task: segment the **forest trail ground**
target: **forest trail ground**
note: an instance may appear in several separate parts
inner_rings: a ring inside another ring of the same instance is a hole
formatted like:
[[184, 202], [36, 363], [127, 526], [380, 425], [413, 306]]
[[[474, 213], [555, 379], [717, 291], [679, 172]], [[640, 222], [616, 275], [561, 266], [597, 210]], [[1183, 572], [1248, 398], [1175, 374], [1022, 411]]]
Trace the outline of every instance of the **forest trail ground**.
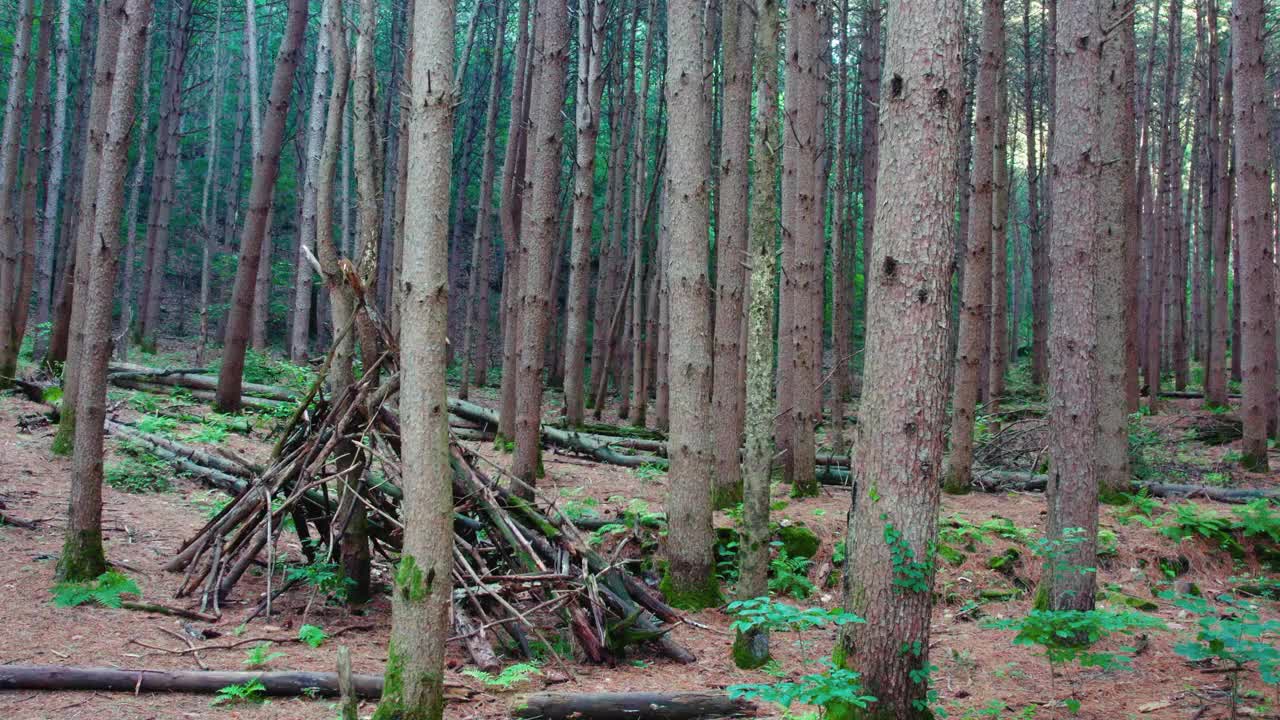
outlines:
[[[942, 518], [958, 516], [977, 526], [999, 516], [1011, 521], [1013, 541], [990, 532], [963, 552], [958, 564], [940, 562], [932, 636], [933, 684], [951, 717], [1069, 717], [1065, 708], [1044, 706], [1050, 697], [1066, 698], [1073, 688], [1085, 718], [1225, 718], [1226, 675], [1206, 673], [1190, 665], [1172, 649], [1196, 623], [1167, 601], [1152, 598], [1154, 589], [1199, 587], [1207, 596], [1229, 589], [1229, 578], [1264, 572], [1252, 554], [1242, 564], [1198, 539], [1177, 543], [1141, 523], [1120, 520], [1132, 507], [1103, 507], [1102, 527], [1114, 534], [1114, 552], [1099, 569], [1099, 586], [1153, 603], [1170, 629], [1141, 638], [1130, 671], [1065, 670], [1052, 683], [1047, 665], [1031, 648], [1011, 646], [1012, 633], [984, 628], [976, 616], [995, 618], [1025, 614], [1031, 601], [1018, 587], [1033, 584], [1040, 571], [1025, 542], [1043, 531], [1044, 497], [1036, 493], [978, 494], [944, 497]], [[18, 418], [42, 411], [40, 406], [8, 395], [0, 399], [0, 501], [8, 515], [38, 522], [35, 530], [0, 526], [0, 663], [199, 670], [177, 637], [186, 621], [149, 613], [93, 607], [57, 608], [49, 601], [68, 492], [70, 461], [50, 455], [51, 428], [21, 429]], [[617, 667], [572, 664], [573, 680], [545, 661], [541, 673], [511, 692], [498, 692], [459, 672], [467, 660], [460, 647], [450, 643], [450, 678], [472, 689], [472, 698], [449, 705], [449, 718], [503, 718], [521, 693], [545, 687], [557, 691], [710, 690], [736, 683], [774, 682], [765, 672], [736, 670], [729, 657], [731, 617], [714, 609], [693, 616], [702, 627], [681, 624], [673, 632], [700, 660], [685, 667], [647, 653]], [[316, 600], [305, 619], [330, 633], [360, 625], [314, 649], [295, 640], [309, 593], [295, 589], [281, 598], [270, 621], [259, 618], [236, 636], [237, 628], [266, 588], [259, 571], [245, 577], [224, 607], [224, 618], [212, 627], [223, 636], [195, 644], [218, 645], [251, 638], [275, 639], [271, 651], [286, 653], [266, 666], [271, 670], [332, 670], [338, 644], [350, 646], [355, 672], [378, 673], [382, 668], [390, 620], [389, 602], [381, 595], [360, 617]], [[222, 496], [189, 479], [174, 476], [169, 492], [135, 494], [104, 487], [104, 531], [108, 558], [142, 587], [146, 601], [183, 604], [171, 596], [181, 577], [162, 569], [178, 544], [197, 530]], [[279, 697], [265, 704], [211, 707], [209, 696], [153, 694], [19, 691], [0, 693], [0, 718], [7, 720], [61, 719], [132, 720], [181, 718], [330, 719], [337, 715], [329, 701]], [[565, 502], [606, 517], [643, 502], [652, 510], [662, 509], [665, 477], [547, 454], [548, 483]], [[808, 575], [817, 588], [810, 599], [790, 602], [834, 607], [840, 595], [832, 551], [842, 538], [849, 496], [839, 488], [824, 488], [820, 497], [796, 501], [775, 489], [775, 519], [810, 526], [822, 540]], [[1231, 446], [1211, 448], [1184, 439], [1180, 428], [1199, 412], [1190, 400], [1147, 422], [1162, 437], [1161, 456], [1200, 475], [1219, 465]], [[776, 635], [773, 644], [781, 669], [794, 679], [831, 650], [834, 632], [818, 631], [801, 636]], [[1280, 698], [1246, 672], [1247, 706], [1254, 717], [1280, 717]], [[221, 442], [245, 456], [264, 458], [269, 451], [267, 422], [248, 438], [233, 435]], [[242, 670], [249, 644], [234, 649], [202, 651], [199, 659], [211, 669]], [[1012, 549], [1020, 554], [1007, 575], [988, 567], [988, 561]], [[1233, 477], [1234, 484], [1275, 485], [1277, 477]], [[294, 563], [302, 558], [295, 537], [279, 548]], [[976, 715], [995, 700], [1010, 708], [1004, 715]], [[510, 459], [486, 443], [476, 447], [501, 465]], [[140, 415], [125, 403], [116, 405], [119, 418], [129, 421]], [[1262, 601], [1263, 617], [1280, 617], [1275, 602]], [[375, 566], [375, 583], [387, 582], [387, 565]], [[1179, 501], [1158, 501], [1157, 519]], [[1231, 506], [1194, 501], [1222, 514]], [[718, 512], [717, 526], [732, 527], [732, 518]], [[1162, 563], [1183, 571], [1176, 578], [1162, 571]], [[373, 713], [374, 703], [364, 702], [361, 716]]]

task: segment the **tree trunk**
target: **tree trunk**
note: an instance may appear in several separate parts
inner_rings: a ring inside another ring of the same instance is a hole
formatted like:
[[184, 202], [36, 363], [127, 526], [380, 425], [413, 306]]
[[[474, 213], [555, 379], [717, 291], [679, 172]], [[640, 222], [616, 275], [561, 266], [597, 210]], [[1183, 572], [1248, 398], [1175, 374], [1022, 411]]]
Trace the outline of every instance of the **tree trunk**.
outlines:
[[387, 681], [375, 718], [379, 720], [408, 717], [438, 720], [443, 716], [443, 661], [449, 622], [453, 536], [451, 471], [449, 465], [445, 375], [447, 312], [448, 211], [451, 165], [453, 88], [454, 4], [446, 0], [418, 0], [413, 18], [413, 44], [410, 81], [413, 100], [409, 116], [407, 194], [416, 200], [406, 204], [405, 235], [402, 276], [398, 289], [402, 294], [402, 379], [400, 417], [404, 426], [419, 429], [403, 437], [401, 453], [405, 479], [401, 513], [405, 528], [402, 553], [393, 594], [392, 636], [388, 647]]
[[[47, 337], [53, 291], [53, 277], [58, 240], [59, 210], [63, 202], [64, 152], [66, 142], [70, 33], [70, 0], [59, 0], [58, 37], [56, 51], [56, 86], [51, 134], [49, 144], [49, 173], [46, 180], [45, 201], [37, 253], [35, 337], [34, 357], [39, 357], [43, 338]], [[94, 13], [87, 11], [84, 26], [93, 25]]]
[[929, 627], [933, 579], [931, 547], [935, 538], [946, 425], [948, 319], [950, 315], [950, 266], [952, 261], [958, 133], [964, 102], [964, 73], [961, 62], [962, 4], [947, 0], [900, 0], [889, 5], [885, 75], [889, 80], [882, 103], [881, 130], [883, 159], [876, 184], [895, 191], [878, 196], [877, 227], [869, 269], [864, 377], [875, 379], [864, 386], [854, 451], [860, 462], [852, 470], [853, 488], [846, 545], [848, 559], [843, 590], [844, 607], [868, 622], [843, 627], [832, 658], [838, 666], [860, 670], [866, 693], [878, 698], [871, 711], [839, 706], [828, 711], [831, 718], [918, 719], [932, 716], [925, 708], [926, 684], [918, 681], [919, 673], [929, 666]]
[[1274, 429], [1276, 380], [1275, 301], [1270, 213], [1271, 157], [1268, 145], [1268, 102], [1263, 38], [1264, 4], [1258, 0], [1233, 0], [1231, 10], [1231, 49], [1234, 128], [1239, 140], [1235, 144], [1237, 202], [1236, 206], [1240, 253], [1239, 267], [1245, 271], [1236, 282], [1241, 285], [1241, 320], [1244, 436], [1242, 466], [1251, 471], [1268, 472], [1267, 439]]
[[[27, 306], [27, 296], [18, 296], [21, 248], [21, 207], [14, 207], [14, 200], [21, 201], [21, 193], [18, 188], [19, 152], [21, 148], [21, 128], [26, 98], [27, 76], [33, 20], [32, 0], [20, 0], [9, 74], [8, 92], [0, 141], [0, 389], [9, 387], [16, 372], [18, 348], [22, 338], [17, 334], [18, 305]], [[29, 124], [32, 129], [30, 144], [38, 141], [39, 118], [33, 113]]]
[[864, 340], [865, 330], [866, 295], [869, 295], [869, 285], [865, 279], [870, 276], [877, 203], [876, 184], [878, 179], [879, 123], [882, 64], [881, 51], [881, 25], [882, 5], [881, 0], [865, 0], [863, 11], [864, 28], [859, 56], [861, 93], [862, 97], [860, 158], [862, 165], [861, 190], [863, 219], [862, 224], [862, 259], [864, 282]]
[[500, 211], [500, 223], [503, 240], [504, 256], [500, 319], [502, 335], [501, 422], [496, 435], [497, 439], [512, 440], [515, 436], [517, 381], [517, 368], [519, 364], [519, 344], [518, 299], [520, 288], [520, 261], [521, 225], [528, 129], [532, 44], [530, 28], [530, 5], [537, 0], [521, 0], [518, 15], [516, 58], [510, 103], [510, 126], [503, 169], [502, 204]]
[[81, 348], [79, 394], [76, 404], [80, 418], [75, 431], [71, 494], [63, 549], [57, 570], [61, 581], [89, 581], [106, 571], [102, 540], [103, 425], [106, 413], [106, 376], [111, 344], [111, 323], [118, 256], [116, 252], [135, 107], [135, 91], [140, 79], [140, 66], [151, 15], [151, 0], [129, 0], [123, 5], [103, 5], [117, 11], [103, 17], [103, 27], [115, 26], [118, 37], [118, 51], [111, 60], [112, 96], [111, 107], [99, 141], [100, 158], [94, 216], [84, 218], [83, 223], [92, 226], [87, 261], [89, 280], [82, 300], [85, 323]]
[[550, 282], [554, 248], [558, 233], [559, 182], [561, 173], [563, 123], [560, 116], [564, 100], [564, 82], [568, 66], [569, 37], [567, 9], [552, 0], [537, 0], [536, 47], [531, 56], [538, 59], [533, 77], [528, 134], [534, 150], [533, 161], [526, 170], [524, 184], [530, 202], [521, 224], [519, 256], [518, 311], [512, 324], [519, 327], [519, 359], [516, 378], [515, 452], [511, 472], [530, 487], [542, 473], [538, 428], [541, 420], [543, 379], [547, 332], [553, 307]]
[[[219, 121], [221, 108], [223, 83], [222, 76], [222, 0], [218, 0], [214, 39], [213, 78], [214, 87], [210, 97], [207, 149], [207, 165], [201, 201], [201, 227], [203, 235], [200, 278], [199, 327], [196, 356], [196, 363], [203, 366], [209, 335], [209, 307], [211, 300], [212, 260], [215, 249], [214, 227], [211, 222], [210, 213], [211, 196], [217, 161], [220, 133]], [[298, 268], [306, 268], [305, 264], [300, 263]]]
[[[85, 150], [80, 182], [80, 197], [74, 242], [68, 245], [68, 253], [74, 253], [76, 259], [69, 265], [72, 275], [64, 289], [66, 304], [66, 360], [63, 370], [63, 401], [58, 430], [50, 448], [55, 454], [70, 455], [76, 438], [75, 419], [79, 394], [79, 368], [87, 288], [89, 280], [89, 257], [93, 244], [94, 220], [96, 213], [98, 174], [102, 152], [103, 135], [111, 109], [114, 72], [120, 30], [117, 17], [124, 9], [124, 0], [105, 0], [99, 9], [99, 29], [95, 53], [93, 76], [93, 92], [85, 122]], [[50, 355], [56, 349], [51, 342]]]
[[694, 609], [716, 606], [720, 599], [713, 552], [712, 499], [714, 460], [711, 435], [706, 432], [711, 420], [707, 402], [711, 389], [711, 356], [704, 341], [710, 330], [711, 290], [707, 273], [709, 127], [703, 105], [706, 90], [703, 68], [704, 7], [698, 0], [672, 0], [668, 5], [668, 32], [666, 102], [669, 113], [668, 140], [671, 155], [665, 195], [670, 234], [666, 262], [673, 308], [679, 309], [671, 314], [670, 379], [672, 390], [670, 413], [671, 436], [677, 440], [671, 445], [667, 503], [669, 530], [666, 544], [667, 574], [663, 581], [663, 591], [672, 606]]
[[[756, 106], [753, 177], [747, 261], [751, 268], [746, 321], [746, 390], [745, 443], [742, 462], [744, 541], [740, 543], [739, 596], [746, 598], [767, 595], [770, 548], [770, 483], [774, 450], [773, 434], [775, 407], [773, 392], [774, 339], [773, 334], [776, 281], [776, 251], [779, 229], [778, 194], [775, 182], [779, 161], [778, 83], [780, 12], [777, 0], [758, 0], [754, 8], [758, 24], [754, 46], [759, 73], [755, 87], [760, 101]], [[761, 633], [739, 634], [735, 641], [734, 661], [743, 669], [763, 665], [769, 658], [768, 635]]]
[[1135, 39], [1132, 0], [1113, 0], [1103, 9], [1102, 20], [1111, 33], [1102, 51], [1097, 146], [1099, 152], [1095, 252], [1097, 264], [1094, 298], [1097, 326], [1097, 375], [1095, 380], [1097, 403], [1097, 481], [1101, 492], [1115, 499], [1131, 489], [1128, 454], [1128, 393], [1127, 354], [1130, 303], [1129, 294], [1134, 279], [1129, 272], [1130, 249], [1136, 248], [1136, 225], [1132, 222], [1136, 205], [1134, 97]]
[[1047, 488], [1049, 542], [1056, 544], [1041, 581], [1048, 610], [1092, 610], [1094, 602], [1095, 576], [1080, 569], [1096, 567], [1096, 542], [1098, 521], [1099, 441], [1099, 315], [1107, 312], [1097, 307], [1098, 269], [1105, 242], [1099, 235], [1101, 161], [1096, 148], [1104, 129], [1100, 127], [1101, 31], [1104, 22], [1096, 5], [1069, 3], [1059, 8], [1057, 35], [1058, 63], [1055, 105], [1056, 125], [1051, 168], [1053, 207], [1065, 210], [1054, 217], [1050, 232], [1051, 263], [1054, 269], [1051, 279], [1050, 365], [1049, 448], [1052, 465]]
[[971, 177], [970, 213], [959, 323], [959, 337], [954, 371], [950, 444], [944, 480], [948, 492], [962, 492], [969, 487], [973, 460], [973, 442], [982, 360], [988, 353], [987, 342], [991, 321], [990, 317], [993, 226], [994, 175], [996, 158], [994, 152], [999, 110], [999, 77], [1004, 61], [1004, 30], [1003, 3], [999, 0], [984, 0], [982, 42], [976, 89], [974, 159]]
[[[1032, 380], [1041, 385], [1047, 375], [1047, 360], [1045, 348], [1047, 326], [1038, 321], [1046, 312], [1048, 275], [1047, 249], [1043, 232], [1040, 202], [1041, 177], [1037, 149], [1037, 137], [1039, 126], [1037, 119], [1031, 38], [1030, 0], [1025, 0], [1023, 10], [1023, 34], [1024, 78], [1023, 91], [1028, 215], [1027, 228], [1030, 246], [1031, 266], [1032, 346]], [[1042, 53], [1048, 53], [1048, 48], [1042, 48]]]
[[275, 204], [270, 204], [265, 222], [263, 239], [260, 248], [257, 271], [254, 281], [253, 300], [251, 312], [251, 348], [264, 354], [267, 350], [267, 328], [272, 275], [272, 256], [274, 248], [273, 232]]
[[585, 393], [585, 357], [587, 345], [587, 312], [590, 301], [591, 249], [593, 234], [595, 167], [596, 148], [600, 122], [600, 103], [604, 84], [602, 75], [604, 32], [607, 8], [603, 0], [597, 0], [592, 4], [583, 4], [578, 23], [578, 41], [579, 49], [576, 108], [576, 126], [577, 144], [575, 156], [573, 216], [570, 268], [566, 309], [569, 314], [565, 336], [565, 369], [564, 388], [566, 421], [571, 427], [584, 422]]
[[487, 363], [477, 357], [482, 340], [487, 354], [487, 337], [489, 330], [489, 263], [492, 245], [493, 192], [496, 167], [496, 142], [498, 111], [501, 98], [503, 55], [508, 10], [502, 0], [497, 0], [495, 27], [490, 73], [490, 86], [487, 100], [481, 182], [475, 231], [472, 243], [471, 269], [465, 300], [465, 314], [463, 346], [463, 360], [459, 396], [466, 400], [473, 375], [478, 386], [487, 385]]
[[1009, 295], [1008, 262], [1008, 227], [1011, 175], [1008, 163], [1009, 151], [1008, 66], [1003, 60], [998, 82], [997, 117], [993, 154], [992, 242], [991, 249], [991, 311], [988, 350], [985, 363], [987, 367], [986, 396], [989, 405], [987, 413], [995, 413], [1005, 390], [1004, 376], [1007, 368], [1008, 346], [1008, 299]]
[[242, 231], [237, 270], [220, 369], [216, 407], [223, 412], [237, 412], [240, 408], [240, 394], [246, 348], [248, 344], [257, 276], [279, 162], [288, 107], [291, 99], [293, 81], [306, 24], [307, 4], [304, 0], [289, 0], [287, 23], [277, 58], [267, 112], [264, 120], [261, 146], [255, 152], [253, 179], [249, 195], [248, 210]]
[[169, 51], [161, 94], [160, 118], [156, 134], [155, 157], [147, 227], [145, 271], [140, 302], [142, 311], [138, 331], [138, 344], [154, 352], [157, 346], [172, 211], [176, 195], [185, 69], [191, 39], [193, 0], [182, 0], [173, 7], [173, 20], [167, 35]]
[[1220, 98], [1215, 88], [1218, 78], [1219, 33], [1218, 28], [1217, 0], [1206, 0], [1208, 7], [1209, 54], [1208, 71], [1210, 79], [1211, 111], [1210, 129], [1217, 136], [1213, 148], [1213, 177], [1209, 180], [1214, 183], [1211, 230], [1212, 280], [1209, 323], [1208, 360], [1205, 372], [1205, 403], [1215, 407], [1228, 406], [1227, 387], [1229, 368], [1226, 359], [1228, 335], [1228, 277], [1230, 269], [1228, 248], [1231, 228], [1231, 202], [1234, 178], [1231, 163], [1231, 153], [1233, 122], [1232, 90], [1229, 72]]
[[650, 0], [646, 17], [648, 27], [642, 64], [640, 71], [640, 88], [633, 105], [635, 131], [632, 139], [630, 220], [628, 232], [630, 256], [632, 265], [633, 281], [630, 298], [621, 298], [620, 302], [629, 302], [630, 354], [630, 387], [629, 418], [634, 425], [642, 427], [646, 424], [647, 396], [645, 385], [644, 348], [644, 304], [645, 274], [643, 261], [646, 254], [644, 194], [646, 172], [648, 168], [647, 137], [646, 138], [651, 69], [657, 24], [656, 19], [658, 7], [656, 0]]
[[[310, 321], [312, 305], [313, 272], [305, 256], [307, 245], [315, 240], [316, 230], [317, 177], [324, 138], [325, 110], [325, 96], [329, 82], [329, 40], [327, 31], [318, 33], [306, 143], [306, 171], [303, 191], [298, 253], [295, 265], [296, 273], [295, 299], [289, 347], [291, 361], [297, 364], [305, 362], [310, 346]], [[320, 21], [322, 28], [327, 25], [326, 4], [322, 8]]]

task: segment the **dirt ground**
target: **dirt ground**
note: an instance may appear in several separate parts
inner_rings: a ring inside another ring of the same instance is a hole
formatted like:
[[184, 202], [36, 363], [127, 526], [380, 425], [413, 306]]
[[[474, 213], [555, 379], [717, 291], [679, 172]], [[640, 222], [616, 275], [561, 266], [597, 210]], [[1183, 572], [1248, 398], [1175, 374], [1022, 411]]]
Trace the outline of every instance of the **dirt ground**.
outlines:
[[[930, 653], [939, 700], [951, 717], [1068, 717], [1068, 711], [1052, 699], [1076, 695], [1084, 718], [1223, 718], [1228, 676], [1191, 665], [1173, 650], [1196, 623], [1167, 601], [1153, 599], [1153, 590], [1195, 585], [1208, 596], [1228, 589], [1231, 576], [1264, 573], [1251, 554], [1242, 564], [1196, 539], [1177, 544], [1154, 529], [1118, 520], [1125, 509], [1104, 507], [1102, 525], [1116, 534], [1115, 553], [1098, 568], [1098, 585], [1154, 602], [1170, 630], [1139, 638], [1130, 670], [1062, 670], [1055, 679], [1035, 649], [1011, 645], [1013, 632], [986, 629], [978, 618], [1015, 617], [1029, 610], [1029, 596], [1017, 588], [1034, 585], [1039, 569], [1027, 550], [1008, 575], [988, 568], [988, 560], [1023, 542], [992, 538], [976, 544], [959, 565], [940, 563]], [[284, 656], [271, 661], [267, 669], [332, 670], [337, 646], [350, 646], [356, 672], [381, 673], [390, 622], [389, 603], [381, 597], [358, 617], [319, 601], [311, 604], [305, 621], [341, 635], [314, 649], [295, 640], [308, 598], [304, 591], [291, 592], [277, 603], [272, 618], [259, 618], [238, 633], [237, 628], [265, 590], [265, 577], [248, 575], [225, 605], [222, 620], [211, 626], [223, 637], [197, 642], [203, 651], [185, 654], [184, 621], [161, 615], [93, 607], [57, 608], [49, 601], [68, 494], [70, 462], [50, 454], [50, 427], [21, 428], [19, 418], [40, 412], [41, 406], [8, 395], [0, 398], [0, 499], [6, 514], [36, 522], [37, 530], [0, 526], [0, 663], [179, 669], [241, 670], [248, 645], [224, 650], [216, 646], [253, 638], [269, 639]], [[689, 667], [647, 654], [614, 668], [573, 663], [567, 675], [553, 663], [512, 692], [498, 692], [459, 672], [466, 660], [460, 647], [450, 647], [450, 681], [469, 688], [469, 699], [453, 701], [447, 713], [452, 718], [505, 717], [520, 694], [546, 687], [557, 691], [708, 690], [739, 683], [773, 682], [764, 672], [736, 670], [729, 656], [731, 617], [711, 609], [674, 628], [674, 636], [699, 658]], [[148, 601], [182, 604], [171, 596], [182, 577], [162, 568], [179, 544], [201, 526], [217, 493], [176, 475], [169, 493], [129, 494], [105, 487], [104, 526], [108, 559], [140, 584]], [[331, 719], [337, 714], [328, 700], [274, 699], [265, 704], [211, 707], [209, 696], [157, 694], [16, 691], [0, 693], [0, 720], [68, 719], [131, 720], [182, 718]], [[592, 497], [600, 514], [609, 515], [640, 499], [661, 510], [666, 478], [549, 454], [547, 487], [579, 501]], [[794, 501], [778, 488], [776, 519], [812, 527], [823, 541], [809, 574], [818, 591], [803, 603], [834, 607], [839, 603], [838, 574], [831, 557], [844, 529], [848, 492], [825, 487], [820, 497]], [[944, 498], [943, 517], [959, 516], [975, 524], [1000, 516], [1039, 535], [1044, 525], [1044, 497], [1036, 493], [976, 494]], [[803, 636], [775, 635], [773, 645], [783, 671], [793, 677], [813, 671], [808, 663], [829, 653], [835, 633], [820, 630]], [[1197, 412], [1189, 401], [1150, 422], [1198, 468], [1217, 462], [1230, 447], [1212, 449], [1182, 440], [1180, 425]], [[1255, 717], [1280, 717], [1280, 696], [1245, 672], [1245, 711]], [[249, 438], [233, 436], [224, 443], [245, 456], [262, 457], [270, 446], [264, 427]], [[1233, 477], [1234, 484], [1272, 485], [1276, 477]], [[1164, 577], [1160, 560], [1186, 569], [1176, 580]], [[506, 457], [487, 444], [478, 446], [493, 462], [506, 463]], [[1009, 707], [1004, 713], [976, 714], [995, 700]], [[1280, 616], [1275, 603], [1262, 601], [1264, 616]], [[983, 595], [1004, 590], [1013, 598], [983, 601]], [[386, 566], [377, 567], [374, 581], [387, 582]], [[733, 519], [719, 513], [716, 524], [729, 527]], [[295, 539], [280, 552], [299, 554]], [[781, 710], [767, 705], [761, 713], [781, 716]], [[133, 411], [120, 406], [120, 417], [129, 420]], [[360, 713], [372, 714], [373, 703], [365, 702]], [[1205, 502], [1224, 513], [1229, 507]]]

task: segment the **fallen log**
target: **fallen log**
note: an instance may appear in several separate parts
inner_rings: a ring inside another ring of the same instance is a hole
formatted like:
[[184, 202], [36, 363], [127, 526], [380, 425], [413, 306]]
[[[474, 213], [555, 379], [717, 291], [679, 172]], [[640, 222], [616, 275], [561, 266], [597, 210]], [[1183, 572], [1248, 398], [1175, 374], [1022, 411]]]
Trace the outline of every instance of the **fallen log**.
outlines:
[[[323, 695], [334, 696], [339, 694], [337, 673], [315, 672], [176, 671], [145, 669], [121, 669], [102, 667], [75, 667], [55, 665], [2, 665], [0, 669], [0, 690], [86, 690], [128, 692], [163, 692], [216, 693], [226, 687], [256, 680], [262, 684], [266, 695], [275, 696]], [[352, 675], [356, 695], [366, 698], [379, 698], [382, 691], [383, 677], [376, 675]]]
[[[149, 383], [174, 386], [195, 390], [217, 391], [218, 377], [205, 374], [202, 368], [189, 368], [159, 369], [146, 366], [122, 363], [112, 363], [109, 368], [109, 380], [136, 380]], [[297, 400], [298, 393], [288, 388], [264, 384], [245, 382], [241, 388], [241, 395], [283, 401], [291, 403]]]
[[528, 696], [514, 709], [514, 716], [518, 718], [548, 720], [694, 720], [703, 718], [755, 716], [757, 707], [746, 700], [728, 698], [726, 694], [689, 692], [679, 693], [640, 692], [636, 693], [597, 693], [573, 695], [552, 693], [540, 693]]
[[[1228, 488], [1200, 485], [1144, 482], [1134, 482], [1133, 491], [1145, 490], [1152, 496], [1168, 498], [1182, 498], [1199, 497], [1223, 503], [1242, 504], [1258, 499], [1280, 499], [1280, 488]], [[1043, 491], [1047, 487], [1048, 475], [998, 470], [984, 470], [975, 476], [974, 486], [978, 489], [989, 492], [1020, 491]]]
[[[1173, 399], [1204, 399], [1204, 393], [1197, 391], [1183, 391], [1169, 390], [1160, 392], [1161, 397]], [[1227, 395], [1229, 399], [1241, 399], [1242, 395], [1238, 393], [1231, 393]]]
[[[127, 377], [109, 377], [109, 382], [119, 387], [146, 392], [161, 394], [167, 394], [172, 390], [172, 386], [155, 383]], [[290, 401], [285, 401], [244, 395], [241, 399], [243, 406], [266, 412], [274, 412], [283, 407], [292, 407], [294, 403]], [[212, 402], [215, 398], [215, 391], [184, 387], [193, 397], [201, 401]]]

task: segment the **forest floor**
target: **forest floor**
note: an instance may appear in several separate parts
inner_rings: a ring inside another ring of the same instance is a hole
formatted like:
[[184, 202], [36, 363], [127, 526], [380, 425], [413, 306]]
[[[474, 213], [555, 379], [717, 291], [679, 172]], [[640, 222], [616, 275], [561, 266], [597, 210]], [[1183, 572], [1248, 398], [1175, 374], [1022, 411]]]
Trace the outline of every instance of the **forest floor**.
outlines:
[[[1146, 501], [1102, 508], [1104, 556], [1097, 571], [1103, 606], [1139, 605], [1164, 621], [1168, 629], [1102, 644], [1103, 649], [1137, 646], [1129, 668], [1103, 670], [1061, 667], [1055, 675], [1035, 647], [1012, 645], [1014, 632], [984, 627], [985, 620], [1026, 616], [1040, 568], [1030, 549], [1044, 530], [1045, 498], [1037, 492], [944, 496], [942, 514], [953, 554], [939, 564], [930, 654], [938, 703], [953, 718], [1068, 718], [1062, 699], [1075, 696], [1083, 718], [1224, 718], [1231, 675], [1188, 662], [1174, 648], [1198, 627], [1196, 618], [1155, 593], [1199, 589], [1207, 598], [1237, 588], [1245, 575], [1279, 579], [1278, 567], [1264, 568], [1252, 539], [1239, 559], [1198, 537], [1175, 542], [1161, 528], [1176, 525], [1174, 506], [1190, 502], [1200, 511], [1231, 518], [1234, 507], [1205, 501]], [[50, 454], [50, 427], [23, 428], [19, 419], [43, 408], [12, 395], [0, 397], [0, 500], [6, 514], [36, 523], [36, 530], [0, 526], [0, 664], [51, 664], [132, 668], [243, 670], [252, 642], [221, 650], [217, 646], [258, 638], [272, 642], [269, 670], [333, 670], [337, 645], [350, 646], [355, 672], [381, 673], [390, 623], [389, 603], [383, 594], [357, 616], [299, 589], [280, 597], [271, 618], [240, 626], [265, 591], [266, 576], [251, 573], [237, 587], [214, 630], [222, 634], [198, 654], [184, 653], [184, 621], [162, 615], [86, 606], [58, 609], [50, 601], [68, 494], [71, 462]], [[645, 653], [615, 667], [571, 664], [572, 677], [548, 660], [533, 677], [504, 692], [461, 672], [467, 661], [461, 647], [449, 646], [450, 679], [470, 690], [448, 707], [452, 718], [506, 717], [521, 693], [544, 688], [561, 692], [713, 690], [740, 683], [765, 683], [818, 670], [817, 659], [829, 655], [835, 635], [831, 629], [775, 636], [773, 672], [736, 670], [730, 658], [732, 616], [710, 609], [673, 628], [674, 636], [699, 658], [691, 667]], [[181, 577], [162, 568], [179, 544], [195, 532], [224, 499], [219, 493], [173, 473], [151, 470], [161, 492], [127, 492], [105, 487], [104, 526], [108, 559], [140, 585], [147, 600], [169, 604]], [[336, 714], [330, 701], [283, 697], [264, 704], [210, 705], [210, 696], [155, 694], [17, 691], [0, 693], [0, 718], [16, 720], [55, 718], [106, 720], [177, 718], [332, 719]], [[1196, 400], [1172, 401], [1163, 414], [1143, 419], [1147, 469], [1171, 481], [1268, 487], [1280, 484], [1280, 476], [1246, 475], [1230, 469], [1231, 443], [1213, 448], [1187, 438], [1187, 428], [1207, 416]], [[547, 453], [545, 486], [585, 514], [613, 515], [663, 506], [665, 475], [651, 469], [633, 470]], [[777, 487], [774, 519], [811, 528], [822, 542], [810, 565], [801, 572], [816, 586], [809, 598], [789, 602], [832, 608], [840, 602], [838, 556], [849, 502], [847, 490], [825, 486], [818, 498], [793, 500]], [[1250, 671], [1241, 673], [1242, 711], [1254, 717], [1280, 717], [1280, 694]], [[269, 454], [271, 418], [256, 420], [251, 434], [204, 437], [254, 460]], [[112, 390], [114, 412], [125, 422], [146, 419], [128, 392]], [[316, 649], [298, 641], [298, 628], [307, 622], [335, 636]], [[166, 431], [198, 442], [202, 423], [180, 422]], [[304, 562], [295, 536], [278, 549], [291, 562]], [[1263, 620], [1280, 619], [1280, 604], [1259, 599]], [[112, 437], [108, 465], [130, 462]], [[499, 465], [510, 459], [486, 443], [477, 447]], [[375, 583], [388, 583], [387, 565], [375, 566]], [[496, 406], [494, 393], [482, 390], [473, 400]], [[733, 527], [731, 514], [717, 513], [717, 526]], [[1011, 560], [999, 571], [988, 566], [1000, 556]], [[761, 714], [782, 715], [775, 706], [763, 706]], [[371, 714], [375, 704], [364, 702], [360, 714]]]

